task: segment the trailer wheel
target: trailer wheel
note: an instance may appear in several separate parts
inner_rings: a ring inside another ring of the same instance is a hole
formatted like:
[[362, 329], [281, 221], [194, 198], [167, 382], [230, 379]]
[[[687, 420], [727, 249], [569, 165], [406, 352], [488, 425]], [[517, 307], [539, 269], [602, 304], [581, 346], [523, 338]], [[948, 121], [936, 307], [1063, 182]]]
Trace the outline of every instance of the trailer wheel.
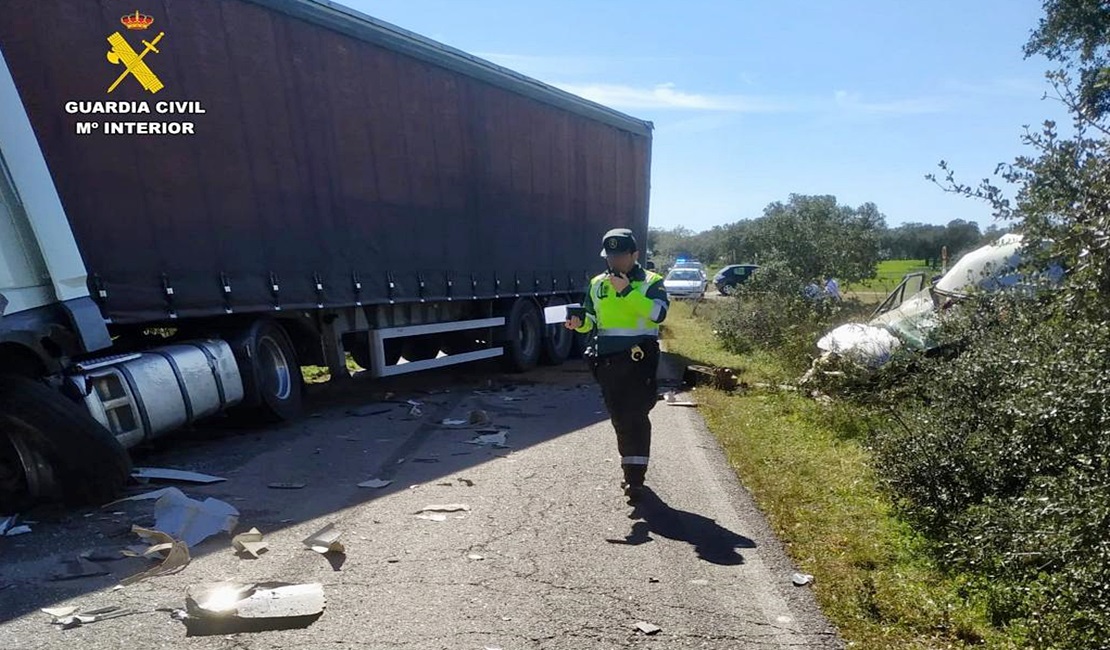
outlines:
[[246, 396], [241, 413], [270, 422], [288, 421], [299, 417], [302, 411], [303, 377], [294, 347], [284, 329], [275, 320], [263, 319], [255, 322], [249, 329], [238, 336], [233, 347], [243, 381]]
[[[560, 365], [566, 361], [570, 354], [575, 332], [567, 329], [562, 322], [545, 326], [545, 334], [541, 351], [540, 363], [553, 366]], [[567, 304], [567, 300], [560, 298], [552, 298], [548, 306], [558, 306]]]
[[4, 511], [15, 512], [36, 502], [61, 497], [71, 505], [104, 504], [118, 493], [130, 476], [131, 465], [128, 453], [109, 431], [92, 418], [82, 407], [38, 381], [18, 376], [0, 376], [0, 499]]
[[509, 370], [515, 372], [525, 372], [536, 367], [542, 350], [544, 337], [544, 323], [539, 311], [531, 300], [522, 298], [516, 300], [512, 307], [507, 320], [505, 334], [505, 350], [504, 361]]

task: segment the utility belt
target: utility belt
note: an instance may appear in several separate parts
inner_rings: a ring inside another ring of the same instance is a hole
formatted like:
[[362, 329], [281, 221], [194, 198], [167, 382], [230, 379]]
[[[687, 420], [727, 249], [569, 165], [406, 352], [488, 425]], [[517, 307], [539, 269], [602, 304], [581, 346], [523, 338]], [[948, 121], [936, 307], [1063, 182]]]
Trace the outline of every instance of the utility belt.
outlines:
[[606, 366], [624, 363], [638, 363], [645, 360], [650, 360], [658, 355], [660, 348], [657, 340], [643, 339], [631, 348], [608, 354], [594, 357], [592, 361], [594, 366]]

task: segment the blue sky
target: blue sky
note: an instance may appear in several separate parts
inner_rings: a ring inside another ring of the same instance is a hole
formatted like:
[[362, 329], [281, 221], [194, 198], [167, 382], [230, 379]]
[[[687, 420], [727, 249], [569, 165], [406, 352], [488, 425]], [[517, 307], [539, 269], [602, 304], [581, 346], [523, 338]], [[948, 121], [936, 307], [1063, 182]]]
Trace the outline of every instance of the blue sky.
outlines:
[[1042, 12], [1039, 0], [931, 0], [927, 2], [894, 2], [890, 0], [802, 0], [584, 1], [535, 2], [496, 0], [340, 0], [343, 4], [654, 123], [651, 225], [699, 229], [759, 216], [766, 205], [794, 194], [833, 194], [844, 204], [876, 203], [891, 225], [913, 221], [943, 224], [956, 217], [991, 224], [987, 206], [944, 193], [923, 178], [944, 158], [965, 181], [972, 182], [992, 174], [996, 164], [1026, 152], [1019, 140], [1023, 126], [1064, 115], [1056, 101], [1043, 101], [1045, 60], [1024, 60], [1021, 48]]

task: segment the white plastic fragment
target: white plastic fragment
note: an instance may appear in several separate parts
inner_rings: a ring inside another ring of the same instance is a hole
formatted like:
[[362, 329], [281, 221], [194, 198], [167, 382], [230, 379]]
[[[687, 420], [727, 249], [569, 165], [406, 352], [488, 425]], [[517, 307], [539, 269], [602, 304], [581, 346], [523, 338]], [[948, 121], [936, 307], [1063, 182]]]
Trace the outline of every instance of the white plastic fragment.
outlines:
[[809, 584], [813, 582], [814, 576], [808, 574], [800, 573], [801, 572], [792, 574], [792, 583], [796, 586], [804, 586]]
[[345, 554], [345, 547], [339, 540], [341, 533], [336, 527], [334, 523], [329, 523], [314, 534], [303, 540], [304, 545], [314, 551], [321, 554], [334, 553]]
[[176, 481], [201, 484], [208, 484], [225, 481], [228, 479], [196, 472], [164, 468], [136, 467], [132, 473], [132, 477], [141, 480], [159, 480]]
[[392, 483], [392, 480], [384, 480], [375, 478], [370, 480], [359, 483], [357, 487], [366, 488], [371, 488], [378, 489], [386, 487]]
[[239, 511], [228, 503], [214, 498], [209, 498], [202, 502], [190, 498], [175, 488], [171, 488], [155, 503], [155, 528], [192, 547], [212, 536], [224, 532], [230, 533], [238, 523]]

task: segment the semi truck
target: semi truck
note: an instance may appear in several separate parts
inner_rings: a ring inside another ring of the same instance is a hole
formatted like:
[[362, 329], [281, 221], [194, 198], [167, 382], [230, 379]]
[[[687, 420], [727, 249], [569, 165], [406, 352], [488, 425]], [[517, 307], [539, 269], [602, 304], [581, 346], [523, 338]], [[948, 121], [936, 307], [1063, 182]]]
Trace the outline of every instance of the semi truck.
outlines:
[[129, 449], [220, 413], [252, 423], [294, 420], [302, 411], [304, 365], [327, 366], [335, 377], [346, 377], [348, 355], [374, 379], [497, 357], [512, 371], [564, 362], [582, 344], [571, 332], [545, 323], [542, 309], [580, 301], [591, 277], [604, 268], [596, 241], [610, 227], [627, 226], [647, 240], [652, 125], [326, 0], [5, 0], [0, 3], [0, 512], [9, 513], [47, 499], [96, 504], [114, 497], [131, 475]]

